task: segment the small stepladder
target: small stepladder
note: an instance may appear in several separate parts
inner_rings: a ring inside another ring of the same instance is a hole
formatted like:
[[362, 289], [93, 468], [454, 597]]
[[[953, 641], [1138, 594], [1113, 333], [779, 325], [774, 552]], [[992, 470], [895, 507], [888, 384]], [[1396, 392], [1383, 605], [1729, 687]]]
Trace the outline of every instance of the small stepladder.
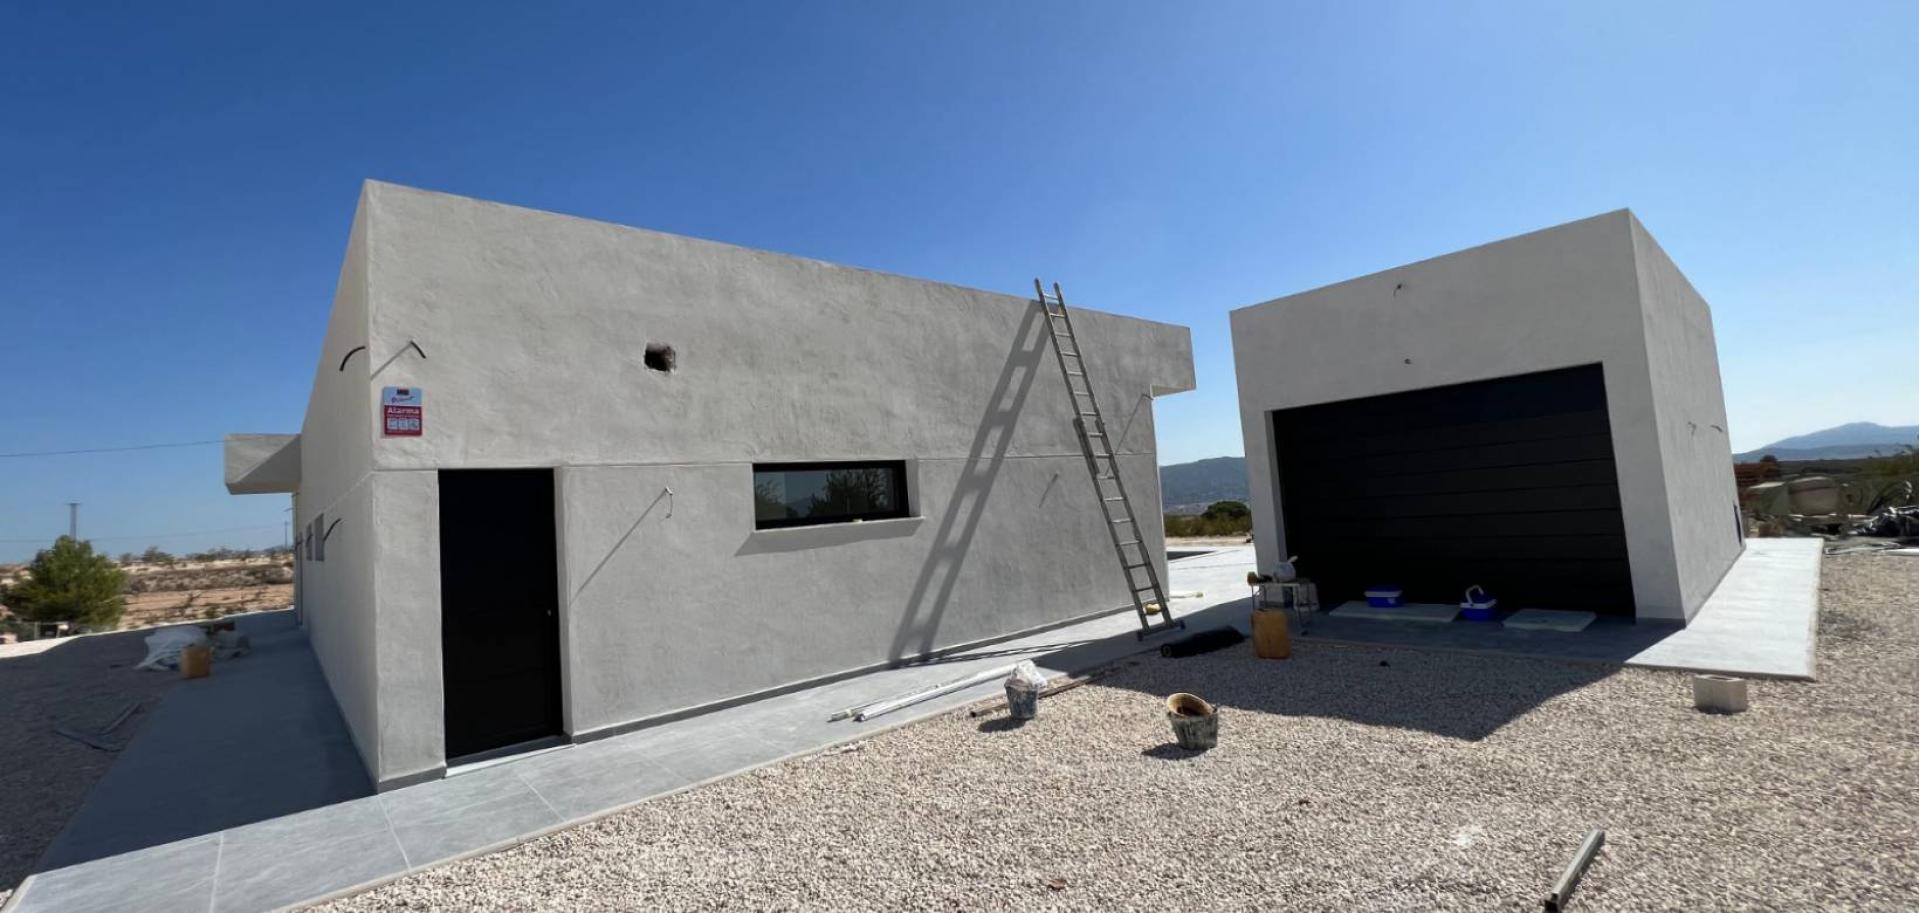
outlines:
[[1175, 619], [1156, 567], [1126, 491], [1115, 452], [1088, 375], [1086, 359], [1081, 351], [1060, 286], [1056, 282], [1049, 297], [1039, 279], [1034, 280], [1038, 301], [1045, 314], [1056, 358], [1075, 413], [1074, 424], [1111, 539], [1125, 576], [1132, 601], [1141, 625], [1139, 639], [1184, 627], [1184, 619]]

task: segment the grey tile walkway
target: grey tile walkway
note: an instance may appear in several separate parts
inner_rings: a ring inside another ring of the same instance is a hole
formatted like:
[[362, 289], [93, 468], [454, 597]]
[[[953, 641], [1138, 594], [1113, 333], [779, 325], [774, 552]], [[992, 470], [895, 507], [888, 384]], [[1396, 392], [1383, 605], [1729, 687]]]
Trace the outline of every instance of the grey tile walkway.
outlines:
[[[16, 893], [7, 913], [152, 909], [246, 913], [309, 902], [478, 852], [502, 847], [645, 800], [795, 755], [862, 738], [982, 699], [998, 689], [996, 681], [974, 686], [865, 723], [827, 720], [834, 710], [953, 680], [1029, 657], [1052, 673], [1070, 673], [1103, 664], [1158, 643], [1136, 641], [1134, 617], [1125, 612], [924, 664], [865, 675], [602, 740], [565, 747], [414, 786], [34, 875]], [[1614, 623], [1575, 633], [1506, 630], [1486, 624], [1412, 625], [1313, 617], [1310, 637], [1404, 646], [1542, 655], [1655, 665], [1702, 663], [1810, 673], [1810, 629], [1817, 610], [1818, 541], [1757, 539], [1691, 627], [1684, 629]], [[1169, 582], [1172, 592], [1204, 591], [1203, 597], [1179, 601], [1192, 629], [1248, 623], [1244, 574], [1252, 565], [1251, 549], [1243, 546], [1173, 562]]]

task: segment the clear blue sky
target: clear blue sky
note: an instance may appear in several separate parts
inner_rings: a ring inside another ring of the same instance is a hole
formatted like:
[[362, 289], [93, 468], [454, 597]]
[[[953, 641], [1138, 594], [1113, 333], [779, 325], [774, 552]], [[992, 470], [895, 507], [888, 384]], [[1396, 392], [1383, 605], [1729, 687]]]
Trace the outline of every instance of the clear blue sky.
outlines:
[[[1782, 4], [1038, 3], [501, 4], [451, 3], [86, 3], [13, 0], [0, 18], [0, 452], [213, 439], [225, 432], [298, 430], [360, 180], [374, 178], [1019, 294], [1035, 274], [1059, 279], [1077, 302], [1192, 326], [1200, 391], [1160, 400], [1164, 462], [1240, 452], [1226, 312], [1231, 308], [1614, 208], [1632, 206], [1713, 305], [1736, 448], [1848, 421], [1919, 422], [1913, 363], [1919, 279], [1919, 6]], [[217, 446], [51, 459], [0, 459], [0, 561], [65, 529], [65, 501], [84, 501], [82, 532], [110, 551], [277, 543], [285, 498], [224, 494]]]

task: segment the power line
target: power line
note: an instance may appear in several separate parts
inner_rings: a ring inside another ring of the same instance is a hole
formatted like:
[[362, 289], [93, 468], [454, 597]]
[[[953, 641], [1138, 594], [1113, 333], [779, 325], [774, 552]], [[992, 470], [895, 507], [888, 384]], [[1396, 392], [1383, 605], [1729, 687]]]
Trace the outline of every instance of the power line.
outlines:
[[[267, 525], [166, 533], [87, 537], [85, 541], [153, 540], [194, 536], [283, 529], [282, 523]], [[52, 537], [0, 539], [0, 543], [51, 543]]]
[[163, 443], [115, 447], [88, 448], [64, 450], [28, 451], [0, 453], [0, 458], [23, 458], [137, 451], [223, 444], [221, 439], [196, 441]]

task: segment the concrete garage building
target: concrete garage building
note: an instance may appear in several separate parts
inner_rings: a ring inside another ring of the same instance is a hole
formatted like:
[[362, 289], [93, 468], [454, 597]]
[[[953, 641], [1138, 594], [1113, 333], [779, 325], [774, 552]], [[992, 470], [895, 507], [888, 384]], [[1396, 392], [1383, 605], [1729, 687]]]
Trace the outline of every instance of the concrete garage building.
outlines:
[[1263, 568], [1296, 554], [1300, 573], [1317, 580], [1326, 605], [1358, 597], [1369, 584], [1398, 584], [1409, 602], [1457, 604], [1466, 588], [1481, 583], [1508, 608], [1565, 609], [1683, 624], [1696, 614], [1744, 548], [1709, 307], [1631, 213], [1621, 210], [1233, 311], [1231, 322], [1258, 557]]
[[[556, 739], [589, 739], [858, 670], [1132, 606], [1053, 357], [1047, 319], [1035, 301], [373, 182], [360, 198], [301, 434], [233, 436], [226, 475], [234, 493], [292, 492], [298, 518], [298, 610], [372, 779], [384, 789], [442, 775], [448, 764]], [[1080, 309], [1074, 319], [1149, 549], [1164, 575], [1152, 398], [1194, 387], [1187, 329]]]

